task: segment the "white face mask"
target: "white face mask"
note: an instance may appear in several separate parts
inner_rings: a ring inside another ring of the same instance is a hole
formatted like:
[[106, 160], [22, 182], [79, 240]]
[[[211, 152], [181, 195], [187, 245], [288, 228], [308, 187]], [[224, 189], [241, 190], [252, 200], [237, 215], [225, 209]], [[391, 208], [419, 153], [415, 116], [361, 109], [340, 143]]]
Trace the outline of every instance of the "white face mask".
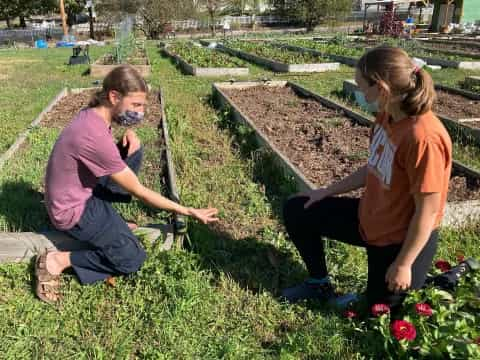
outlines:
[[378, 100], [373, 101], [375, 102], [370, 103], [367, 101], [363, 92], [357, 89], [354, 93], [357, 104], [363, 109], [371, 113], [378, 113], [379, 111], [379, 105]]

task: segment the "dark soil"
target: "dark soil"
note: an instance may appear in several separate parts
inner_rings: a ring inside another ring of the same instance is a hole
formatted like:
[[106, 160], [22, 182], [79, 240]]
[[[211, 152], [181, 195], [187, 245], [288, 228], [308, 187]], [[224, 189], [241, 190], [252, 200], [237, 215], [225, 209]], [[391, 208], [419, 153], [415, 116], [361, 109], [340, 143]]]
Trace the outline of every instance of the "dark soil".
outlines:
[[[453, 119], [480, 118], [480, 100], [472, 100], [463, 96], [451, 93], [446, 91], [440, 90], [436, 90], [437, 99], [434, 105], [434, 111], [439, 114], [444, 115]], [[474, 126], [474, 123], [466, 123], [470, 126]]]
[[[136, 49], [130, 54], [126, 60], [126, 64], [127, 63], [131, 65], [148, 65], [148, 60], [145, 51], [141, 49]], [[115, 59], [113, 54], [108, 54], [104, 56], [100, 62], [101, 65], [118, 65], [117, 61]]]
[[334, 181], [340, 180], [364, 164], [368, 154], [368, 142], [369, 128], [354, 125], [347, 117], [323, 106], [314, 100], [301, 98], [296, 95], [292, 89], [277, 87], [273, 88], [260, 86], [238, 91], [228, 91], [228, 94], [245, 114], [247, 114], [281, 152], [312, 182], [318, 186], [327, 185]]
[[424, 47], [428, 47], [428, 48], [437, 50], [456, 51], [463, 52], [471, 54], [480, 55], [480, 48], [459, 44], [432, 43], [426, 42], [425, 42]]
[[[77, 94], [70, 94], [60, 100], [43, 118], [41, 123], [43, 127], [58, 128], [64, 128], [76, 115], [79, 111], [87, 106], [95, 91], [96, 90], [87, 90]], [[146, 113], [144, 122], [138, 126], [142, 126], [143, 123], [158, 124], [161, 118], [161, 108], [156, 93], [152, 92], [148, 94]]]
[[475, 128], [480, 128], [480, 121], [467, 121], [463, 122], [460, 122], [464, 125]]
[[[307, 179], [318, 186], [323, 186], [339, 180], [350, 174], [356, 169], [364, 165], [368, 156], [369, 138], [369, 128], [355, 124], [342, 113], [327, 108], [314, 100], [297, 96], [291, 88], [285, 87], [279, 87], [257, 86], [241, 90], [226, 90], [225, 92], [242, 112], [247, 115], [268, 138], [304, 175]], [[449, 201], [454, 201], [480, 199], [480, 189], [472, 190], [467, 187], [466, 179], [458, 176], [453, 176], [450, 183]], [[351, 196], [360, 196], [361, 190], [347, 194]]]

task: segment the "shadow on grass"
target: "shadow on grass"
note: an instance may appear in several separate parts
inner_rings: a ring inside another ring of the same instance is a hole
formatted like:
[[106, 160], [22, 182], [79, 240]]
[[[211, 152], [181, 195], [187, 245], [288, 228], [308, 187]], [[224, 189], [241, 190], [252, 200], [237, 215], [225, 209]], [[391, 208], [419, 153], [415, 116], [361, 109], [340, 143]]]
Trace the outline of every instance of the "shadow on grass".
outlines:
[[33, 187], [32, 183], [22, 180], [16, 181], [8, 181], [2, 184], [0, 190], [0, 216], [3, 217], [6, 229], [4, 230], [13, 231], [33, 231], [46, 230], [49, 223], [48, 215], [44, 205], [43, 194]]
[[[200, 259], [201, 268], [212, 273], [217, 281], [224, 277], [230, 278], [241, 288], [254, 294], [270, 293], [280, 303], [284, 301], [279, 297], [282, 289], [303, 281], [307, 275], [300, 259], [294, 257], [293, 252], [263, 241], [259, 241], [257, 237], [248, 237], [240, 239], [234, 239], [227, 233], [218, 232], [202, 224], [192, 223], [189, 227], [189, 233], [195, 241], [187, 246], [188, 250], [198, 255]], [[331, 319], [332, 331], [341, 331], [341, 336], [348, 339], [354, 351], [372, 358], [383, 358], [381, 345], [375, 341], [368, 340], [368, 346], [365, 346], [366, 341], [361, 334], [343, 320], [343, 310], [336, 309], [324, 302], [314, 301], [309, 301], [295, 305], [297, 316], [302, 317], [303, 312], [312, 311], [316, 316]], [[277, 333], [289, 334], [307, 330], [287, 319], [278, 325]], [[280, 353], [285, 344], [280, 341], [266, 342], [261, 345], [274, 353]], [[364, 318], [368, 314], [365, 302], [359, 302], [354, 309]]]
[[292, 282], [304, 280], [305, 270], [299, 261], [294, 258], [291, 252], [285, 249], [280, 249], [272, 244], [260, 241], [254, 237], [248, 237], [241, 239], [233, 239], [228, 233], [214, 230], [197, 223], [192, 223], [188, 230], [195, 242], [189, 245], [189, 250], [200, 255], [204, 266], [216, 274], [224, 273], [236, 281], [242, 289], [247, 289], [255, 293], [266, 291], [275, 296], [279, 296], [281, 289], [292, 284]]

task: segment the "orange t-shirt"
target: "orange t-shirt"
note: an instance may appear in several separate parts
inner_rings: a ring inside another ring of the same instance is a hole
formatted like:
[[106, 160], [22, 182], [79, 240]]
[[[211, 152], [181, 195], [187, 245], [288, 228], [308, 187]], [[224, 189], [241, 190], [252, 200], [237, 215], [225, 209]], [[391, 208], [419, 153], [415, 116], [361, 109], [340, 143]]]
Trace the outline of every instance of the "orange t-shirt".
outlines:
[[386, 114], [379, 114], [372, 130], [370, 145], [370, 154], [367, 167], [366, 189], [360, 203], [359, 210], [360, 231], [366, 243], [377, 246], [383, 246], [401, 243], [405, 240], [409, 225], [415, 211], [414, 194], [419, 193], [441, 193], [441, 209], [435, 222], [435, 228], [440, 225], [446, 203], [447, 195], [452, 164], [452, 145], [450, 137], [440, 121], [431, 111], [419, 116], [407, 118], [397, 122], [391, 122]]

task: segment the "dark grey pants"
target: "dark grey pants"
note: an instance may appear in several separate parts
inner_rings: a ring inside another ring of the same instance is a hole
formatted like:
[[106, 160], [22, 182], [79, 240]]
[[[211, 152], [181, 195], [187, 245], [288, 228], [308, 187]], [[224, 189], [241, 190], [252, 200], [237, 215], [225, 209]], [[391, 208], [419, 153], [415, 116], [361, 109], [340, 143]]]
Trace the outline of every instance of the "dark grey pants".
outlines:
[[[326, 264], [323, 237], [360, 247], [366, 248], [368, 260], [368, 279], [366, 295], [369, 303], [384, 302], [393, 306], [399, 305], [405, 297], [405, 293], [393, 293], [389, 291], [385, 279], [386, 272], [401, 250], [401, 245], [376, 246], [368, 245], [360, 235], [358, 214], [359, 198], [333, 197], [328, 197], [311, 205], [308, 209], [303, 209], [308, 197], [296, 195], [289, 199], [284, 206], [284, 222], [290, 238], [294, 243], [301, 255], [311, 276], [317, 278], [323, 278], [328, 274]], [[434, 230], [425, 246], [417, 257], [412, 267], [412, 276], [411, 289], [419, 289], [424, 285], [428, 271], [431, 267], [437, 247], [438, 231]]]
[[[82, 284], [88, 284], [103, 280], [114, 275], [126, 275], [137, 271], [146, 259], [146, 253], [138, 240], [129, 228], [127, 224], [112, 206], [112, 202], [131, 202], [131, 195], [113, 182], [108, 176], [99, 179], [98, 184], [94, 190], [92, 196], [88, 201], [79, 222], [72, 228], [65, 232], [79, 241], [84, 242], [87, 246], [88, 250], [75, 251], [71, 253], [71, 260], [72, 266]], [[124, 159], [127, 164], [137, 175], [141, 166], [143, 155], [143, 148]]]

